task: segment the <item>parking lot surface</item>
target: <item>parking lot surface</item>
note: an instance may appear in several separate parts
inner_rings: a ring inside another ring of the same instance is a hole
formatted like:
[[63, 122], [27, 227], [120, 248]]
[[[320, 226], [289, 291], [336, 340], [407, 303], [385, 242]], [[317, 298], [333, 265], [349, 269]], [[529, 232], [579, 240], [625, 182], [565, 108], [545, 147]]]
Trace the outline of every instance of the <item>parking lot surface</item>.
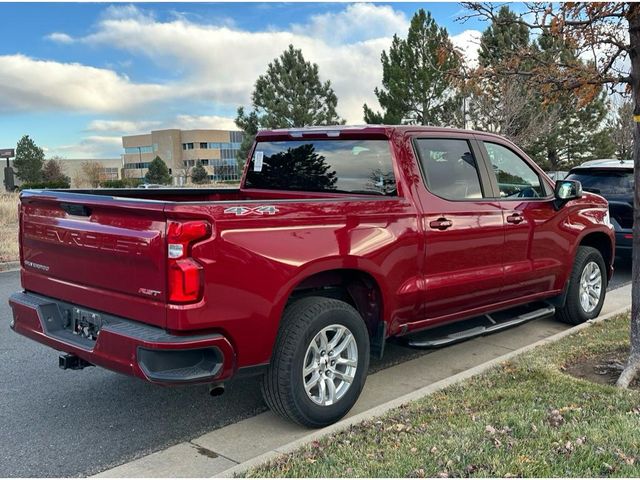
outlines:
[[[7, 302], [9, 295], [20, 289], [18, 272], [0, 273], [0, 410], [0, 477], [57, 476], [81, 476], [90, 475], [255, 415], [266, 409], [260, 393], [259, 378], [252, 378], [229, 382], [224, 396], [211, 398], [206, 387], [161, 388], [98, 368], [88, 368], [81, 371], [63, 371], [58, 368], [56, 352], [12, 332], [8, 327], [11, 312]], [[372, 372], [428, 353], [391, 344], [386, 351], [384, 360], [372, 362]], [[630, 266], [619, 262], [611, 288], [630, 282]]]

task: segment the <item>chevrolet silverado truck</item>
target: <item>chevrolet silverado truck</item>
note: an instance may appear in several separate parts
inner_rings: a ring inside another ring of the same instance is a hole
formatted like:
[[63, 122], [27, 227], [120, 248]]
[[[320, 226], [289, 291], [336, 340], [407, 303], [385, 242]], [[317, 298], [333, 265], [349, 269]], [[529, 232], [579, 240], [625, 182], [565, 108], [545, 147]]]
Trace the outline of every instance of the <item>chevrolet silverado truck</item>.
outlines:
[[389, 338], [404, 339], [414, 347], [431, 348], [555, 312], [561, 321], [577, 324], [598, 316], [613, 269], [614, 235], [605, 199], [582, 190], [579, 181], [551, 181], [522, 150], [499, 136], [473, 131], [411, 126], [338, 127], [260, 131], [250, 153], [239, 189], [23, 190], [19, 212], [22, 291], [11, 296], [14, 331], [61, 352], [60, 367], [74, 369], [96, 365], [161, 385], [210, 384], [214, 394], [233, 376], [262, 375], [265, 403], [278, 414], [306, 426], [319, 427], [335, 422], [352, 408], [364, 385], [371, 354], [380, 357]]

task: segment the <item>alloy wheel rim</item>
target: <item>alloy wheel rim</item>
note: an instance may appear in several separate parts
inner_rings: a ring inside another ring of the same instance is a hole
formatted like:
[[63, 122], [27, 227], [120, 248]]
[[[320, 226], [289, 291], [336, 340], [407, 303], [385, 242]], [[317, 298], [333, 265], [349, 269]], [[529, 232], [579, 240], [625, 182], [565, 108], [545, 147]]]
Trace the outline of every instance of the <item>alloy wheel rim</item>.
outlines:
[[600, 268], [596, 262], [591, 261], [585, 265], [580, 279], [579, 298], [581, 306], [586, 313], [591, 313], [599, 303], [602, 291], [602, 275]]
[[322, 406], [332, 405], [339, 401], [347, 392], [353, 383], [358, 363], [358, 350], [355, 338], [350, 330], [343, 325], [335, 324], [324, 328], [312, 339], [305, 353], [302, 375], [303, 382], [306, 394], [315, 404]]

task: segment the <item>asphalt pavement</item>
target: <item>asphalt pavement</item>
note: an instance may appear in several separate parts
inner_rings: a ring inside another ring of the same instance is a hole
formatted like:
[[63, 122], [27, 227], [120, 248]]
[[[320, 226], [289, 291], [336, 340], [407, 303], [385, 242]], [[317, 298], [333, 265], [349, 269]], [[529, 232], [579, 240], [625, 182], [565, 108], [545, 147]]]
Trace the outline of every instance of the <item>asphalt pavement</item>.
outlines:
[[[95, 367], [77, 371], [61, 371], [57, 365], [57, 354], [53, 350], [14, 333], [7, 327], [11, 313], [7, 301], [10, 294], [20, 289], [18, 272], [0, 273], [0, 449], [0, 477], [61, 477], [90, 475], [258, 414], [266, 409], [260, 393], [259, 379], [255, 378], [228, 382], [225, 394], [215, 398], [209, 397], [207, 386], [171, 388], [163, 388]], [[383, 369], [427, 353], [391, 344], [386, 350], [384, 361], [372, 361], [372, 371]], [[610, 289], [631, 281], [630, 267], [622, 262], [617, 265]]]

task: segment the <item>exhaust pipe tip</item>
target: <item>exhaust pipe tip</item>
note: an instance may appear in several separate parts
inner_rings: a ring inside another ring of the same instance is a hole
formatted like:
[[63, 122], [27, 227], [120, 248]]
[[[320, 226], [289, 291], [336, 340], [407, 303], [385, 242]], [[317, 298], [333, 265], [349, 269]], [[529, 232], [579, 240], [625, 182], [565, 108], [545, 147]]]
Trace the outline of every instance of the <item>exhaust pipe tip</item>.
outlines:
[[213, 397], [221, 396], [224, 392], [225, 388], [224, 384], [215, 384], [210, 386], [209, 390], [209, 394]]

